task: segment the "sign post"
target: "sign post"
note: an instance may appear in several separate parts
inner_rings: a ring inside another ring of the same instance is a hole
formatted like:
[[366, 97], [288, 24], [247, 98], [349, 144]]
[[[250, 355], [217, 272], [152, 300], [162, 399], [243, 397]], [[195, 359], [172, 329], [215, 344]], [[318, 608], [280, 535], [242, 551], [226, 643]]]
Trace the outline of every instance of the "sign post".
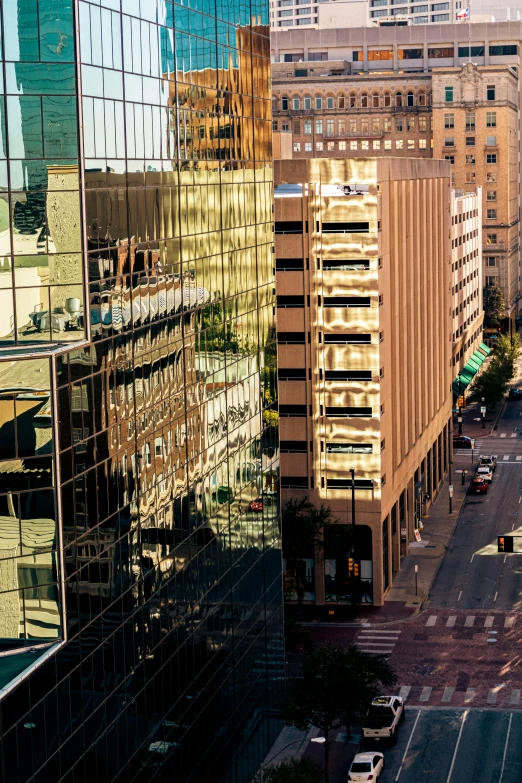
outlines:
[[453, 490], [453, 486], [451, 483], [449, 486], [449, 512], [451, 515], [452, 511], [452, 504]]
[[484, 405], [481, 406], [482, 423], [482, 427], [483, 429], [485, 428], [485, 424], [486, 406]]

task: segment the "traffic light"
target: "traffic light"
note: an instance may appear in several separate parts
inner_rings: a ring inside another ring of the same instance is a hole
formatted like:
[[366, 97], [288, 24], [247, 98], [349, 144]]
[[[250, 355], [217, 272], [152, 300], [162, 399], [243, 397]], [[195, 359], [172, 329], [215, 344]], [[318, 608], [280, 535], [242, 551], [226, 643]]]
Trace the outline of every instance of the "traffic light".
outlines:
[[353, 572], [354, 568], [354, 563], [353, 558], [348, 558], [348, 572], [349, 574]]
[[460, 396], [458, 399], [457, 406], [459, 408], [465, 407], [466, 405], [466, 401], [464, 396]]
[[358, 563], [355, 563], [354, 566], [354, 576], [357, 577], [359, 576], [359, 567]]
[[514, 540], [512, 536], [504, 536], [502, 537], [498, 537], [498, 552], [507, 553], [513, 553], [514, 549], [513, 548]]

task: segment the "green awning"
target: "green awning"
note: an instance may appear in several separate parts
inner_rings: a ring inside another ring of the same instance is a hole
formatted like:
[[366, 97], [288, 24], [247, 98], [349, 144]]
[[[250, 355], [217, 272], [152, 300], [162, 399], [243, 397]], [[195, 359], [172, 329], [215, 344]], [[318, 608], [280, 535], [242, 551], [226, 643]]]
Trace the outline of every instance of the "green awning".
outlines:
[[461, 370], [460, 373], [460, 377], [466, 379], [468, 383], [470, 383], [477, 371], [467, 363]]
[[486, 358], [483, 353], [479, 350], [475, 351], [475, 352], [471, 358], [471, 360], [477, 363], [481, 366], [485, 360]]
[[481, 367], [481, 362], [477, 361], [473, 355], [469, 360], [467, 364], [467, 366], [473, 367], [476, 373], [479, 371]]
[[452, 388], [453, 392], [457, 397], [463, 393], [469, 384], [470, 383], [465, 381], [461, 375], [461, 379], [460, 386], [458, 379], [452, 382]]
[[483, 343], [481, 343], [479, 347], [480, 350], [485, 353], [486, 357], [490, 355], [492, 351], [491, 350], [488, 346]]

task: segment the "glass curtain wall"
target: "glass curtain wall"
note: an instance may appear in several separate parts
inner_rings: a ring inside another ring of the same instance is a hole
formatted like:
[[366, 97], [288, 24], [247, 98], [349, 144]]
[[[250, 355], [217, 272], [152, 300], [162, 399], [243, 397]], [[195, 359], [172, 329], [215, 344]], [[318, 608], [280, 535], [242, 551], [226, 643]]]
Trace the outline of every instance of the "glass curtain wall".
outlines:
[[[46, 403], [30, 409], [22, 424], [30, 434], [30, 457], [40, 459], [41, 503], [9, 502], [9, 494], [27, 492], [26, 484], [0, 468], [1, 513], [19, 520], [17, 546], [28, 560], [36, 554], [23, 550], [26, 521], [42, 523], [41, 571], [45, 596], [47, 641], [62, 645], [31, 671], [23, 668], [21, 683], [0, 697], [2, 744], [0, 776], [4, 781], [141, 781], [162, 780], [250, 782], [279, 729], [278, 709], [283, 676], [272, 220], [271, 128], [268, 21], [266, 4], [197, 0], [183, 6], [162, 0], [35, 1], [9, 0], [3, 4], [4, 72], [13, 67], [17, 105], [12, 116], [8, 93], [4, 101], [3, 139], [11, 139], [10, 117], [23, 117], [16, 164], [24, 190], [25, 215], [40, 215], [30, 226], [30, 245], [45, 242], [45, 262], [35, 266], [39, 289], [48, 286], [47, 320], [26, 296], [23, 317], [16, 316], [4, 336], [18, 352], [26, 339], [50, 353], [37, 389], [47, 392]], [[71, 99], [62, 123], [64, 160], [44, 145], [49, 123], [45, 100], [50, 84], [60, 85], [59, 99]], [[13, 196], [5, 192], [7, 235], [3, 264], [14, 303], [17, 287]], [[0, 407], [6, 397], [5, 433], [20, 429], [18, 397], [9, 374], [0, 375]], [[44, 645], [18, 601], [18, 620], [9, 619], [10, 634]], [[33, 435], [43, 411], [54, 421], [54, 438]], [[39, 74], [38, 101], [20, 107]], [[41, 157], [29, 156], [25, 133]], [[15, 165], [4, 141], [7, 172]], [[32, 389], [33, 372], [21, 372]]]

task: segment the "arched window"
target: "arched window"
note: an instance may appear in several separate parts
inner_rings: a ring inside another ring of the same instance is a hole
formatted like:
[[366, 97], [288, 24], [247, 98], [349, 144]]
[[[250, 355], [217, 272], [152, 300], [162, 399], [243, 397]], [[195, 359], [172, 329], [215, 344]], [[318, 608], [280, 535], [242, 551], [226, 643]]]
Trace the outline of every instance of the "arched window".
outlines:
[[414, 96], [413, 92], [409, 91], [407, 94], [407, 106], [410, 106], [408, 107], [414, 106]]
[[361, 96], [361, 107], [364, 108], [368, 108], [368, 97], [366, 93], [363, 93]]
[[356, 106], [356, 95], [354, 94], [350, 94], [349, 97], [349, 108], [355, 108]]
[[389, 92], [385, 92], [384, 97], [384, 106], [387, 107], [391, 106], [391, 97]]
[[326, 100], [326, 108], [329, 109], [334, 109], [334, 98], [333, 96], [329, 96]]
[[345, 96], [343, 95], [339, 95], [337, 101], [338, 99], [338, 108], [341, 109], [345, 109]]
[[304, 109], [309, 110], [311, 109], [312, 105], [312, 101], [311, 96], [305, 96], [304, 99]]
[[315, 108], [318, 109], [322, 109], [322, 97], [320, 96], [316, 96], [315, 103]]
[[402, 94], [401, 92], [397, 92], [395, 96], [395, 103], [396, 107], [402, 107]]
[[293, 110], [299, 110], [300, 108], [300, 100], [298, 97], [294, 97], [293, 100], [292, 104], [293, 106]]
[[372, 105], [374, 108], [378, 108], [379, 106], [379, 95], [377, 94], [373, 94], [372, 97]]
[[425, 106], [426, 104], [426, 97], [425, 93], [421, 92], [418, 96], [418, 102], [419, 106]]
[[283, 96], [281, 100], [281, 107], [283, 111], [287, 111], [289, 108], [289, 100], [287, 96]]

